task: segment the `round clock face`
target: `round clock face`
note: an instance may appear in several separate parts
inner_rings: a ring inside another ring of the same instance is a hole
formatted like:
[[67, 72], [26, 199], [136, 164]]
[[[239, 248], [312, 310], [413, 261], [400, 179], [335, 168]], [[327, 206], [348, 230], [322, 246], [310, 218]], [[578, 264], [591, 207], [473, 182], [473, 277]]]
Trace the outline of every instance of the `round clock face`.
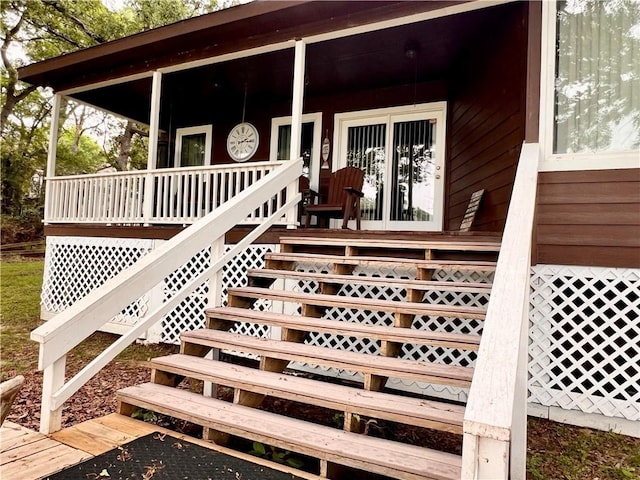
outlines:
[[254, 155], [258, 147], [259, 141], [259, 137], [257, 129], [251, 124], [246, 122], [236, 125], [230, 132], [227, 139], [227, 150], [232, 159], [238, 162], [244, 162]]

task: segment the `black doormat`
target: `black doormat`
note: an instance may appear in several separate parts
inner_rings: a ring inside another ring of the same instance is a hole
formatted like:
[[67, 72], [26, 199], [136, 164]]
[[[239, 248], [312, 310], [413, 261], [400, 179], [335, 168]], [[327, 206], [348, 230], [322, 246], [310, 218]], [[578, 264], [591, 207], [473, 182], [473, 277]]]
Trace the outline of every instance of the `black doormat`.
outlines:
[[182, 440], [155, 432], [140, 438], [52, 475], [43, 478], [49, 480], [191, 480], [286, 480], [301, 479], [299, 477], [266, 467]]

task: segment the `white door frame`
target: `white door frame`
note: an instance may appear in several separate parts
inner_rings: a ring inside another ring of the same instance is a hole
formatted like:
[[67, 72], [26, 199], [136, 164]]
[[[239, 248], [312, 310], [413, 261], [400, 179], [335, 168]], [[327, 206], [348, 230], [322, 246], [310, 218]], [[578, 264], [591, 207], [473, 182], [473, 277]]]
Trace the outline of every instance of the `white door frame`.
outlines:
[[[383, 214], [383, 221], [362, 221], [363, 228], [378, 229], [396, 229], [442, 231], [443, 226], [445, 171], [446, 123], [447, 103], [443, 101], [430, 103], [339, 113], [334, 116], [334, 131], [332, 163], [333, 172], [346, 166], [346, 143], [349, 126], [386, 123], [386, 146], [391, 145], [393, 133], [393, 123], [399, 121], [408, 121], [427, 118], [433, 118], [437, 121], [436, 136], [436, 154], [434, 159], [436, 171], [434, 177], [435, 182], [434, 203], [434, 219], [428, 222], [410, 221], [405, 222], [397, 221], [390, 221], [390, 214], [391, 202], [388, 194], [384, 197]], [[391, 169], [385, 168], [384, 185], [391, 185], [393, 180]], [[391, 161], [387, 147], [387, 162]]]
[[182, 138], [185, 136], [201, 134], [205, 134], [205, 154], [203, 166], [211, 165], [212, 147], [212, 124], [207, 125], [203, 125], [176, 129], [175, 153], [174, 156], [174, 167], [178, 168], [180, 167], [180, 163], [182, 147]]
[[[318, 191], [319, 185], [319, 175], [322, 138], [322, 112], [302, 114], [302, 123], [314, 123], [313, 132], [314, 142], [311, 154], [309, 169], [309, 180], [311, 189]], [[271, 123], [270, 146], [269, 161], [277, 161], [278, 137], [279, 127], [292, 124], [292, 116], [284, 116], [282, 117], [273, 117]]]

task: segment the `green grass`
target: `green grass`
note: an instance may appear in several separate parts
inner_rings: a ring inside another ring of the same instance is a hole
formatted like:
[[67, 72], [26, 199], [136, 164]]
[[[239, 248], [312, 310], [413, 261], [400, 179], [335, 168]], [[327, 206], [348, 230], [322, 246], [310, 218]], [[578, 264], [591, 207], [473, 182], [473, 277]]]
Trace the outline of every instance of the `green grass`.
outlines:
[[[18, 374], [31, 373], [37, 369], [39, 344], [30, 339], [30, 332], [41, 324], [40, 317], [40, 296], [44, 264], [43, 260], [3, 261], [0, 265], [0, 369], [2, 380]], [[74, 370], [91, 360], [113, 342], [118, 336], [97, 332], [82, 342], [70, 352], [67, 358], [67, 366]], [[147, 346], [135, 344], [125, 349], [116, 360], [130, 362], [145, 361], [152, 357], [166, 354], [177, 348], [172, 346]]]
[[8, 262], [3, 260], [0, 266], [0, 327], [1, 337], [0, 364], [3, 378], [36, 369], [37, 363], [37, 344], [29, 339], [30, 332], [40, 324], [40, 296], [44, 261], [14, 261]]

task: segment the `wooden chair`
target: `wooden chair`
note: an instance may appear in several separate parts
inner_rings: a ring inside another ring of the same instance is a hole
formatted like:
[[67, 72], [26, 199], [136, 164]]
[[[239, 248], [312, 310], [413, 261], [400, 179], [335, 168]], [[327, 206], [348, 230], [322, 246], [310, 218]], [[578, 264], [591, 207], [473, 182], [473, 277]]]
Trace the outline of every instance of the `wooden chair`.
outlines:
[[343, 218], [342, 228], [346, 230], [349, 218], [355, 218], [358, 231], [361, 227], [360, 212], [360, 199], [364, 194], [361, 192], [364, 180], [364, 174], [363, 170], [353, 167], [345, 167], [333, 173], [330, 178], [329, 183], [328, 195], [326, 201], [322, 203], [313, 203], [317, 193], [310, 191], [310, 197], [308, 205], [306, 207], [306, 218], [305, 227], [309, 228], [312, 214], [317, 216], [320, 224], [320, 219], [331, 218]]

